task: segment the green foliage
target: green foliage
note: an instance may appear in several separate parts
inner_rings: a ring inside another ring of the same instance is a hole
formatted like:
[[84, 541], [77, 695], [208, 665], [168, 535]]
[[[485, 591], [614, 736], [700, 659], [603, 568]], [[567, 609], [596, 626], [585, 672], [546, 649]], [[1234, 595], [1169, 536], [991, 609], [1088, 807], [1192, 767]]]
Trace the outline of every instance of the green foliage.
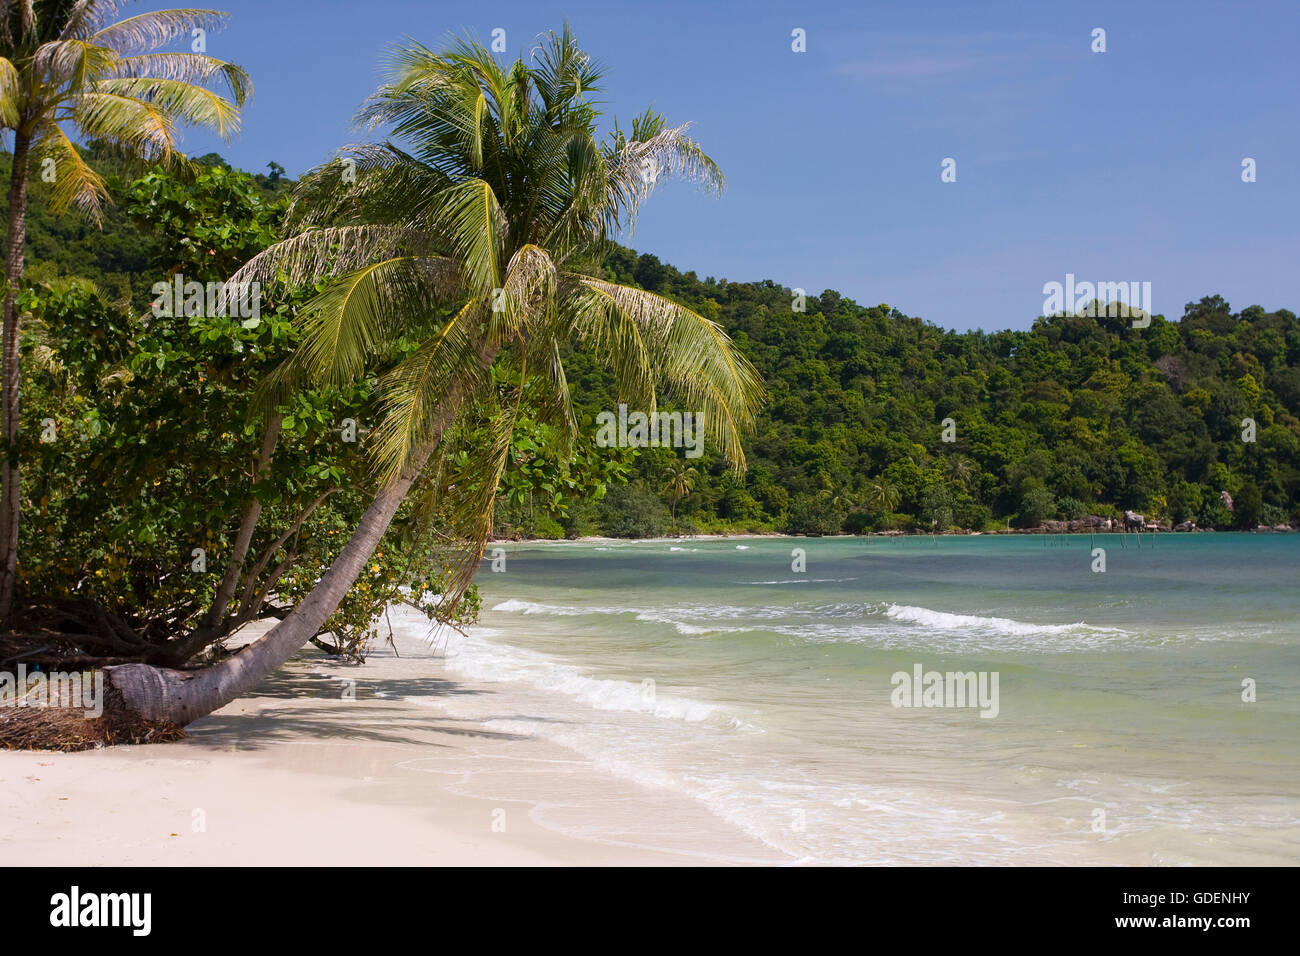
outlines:
[[571, 524], [573, 507], [579, 502], [600, 502], [609, 487], [625, 483], [633, 452], [629, 449], [598, 449], [590, 437], [591, 426], [566, 456], [554, 426], [524, 417], [514, 427], [507, 463], [500, 481], [494, 526], [495, 534], [506, 537], [562, 538], [566, 536], [566, 523]]
[[193, 180], [155, 169], [128, 185], [125, 208], [140, 232], [150, 238], [145, 245], [152, 265], [165, 271], [164, 279], [176, 272], [200, 281], [225, 281], [248, 260], [276, 240], [287, 205], [287, 194], [262, 188], [250, 174], [221, 165], [202, 166]]
[[791, 502], [782, 530], [790, 534], [821, 535], [837, 533], [842, 529], [845, 517], [842, 512], [835, 508], [827, 491], [817, 494], [797, 494]]
[[[111, 299], [133, 299], [136, 285], [141, 285], [148, 274], [147, 234], [136, 228], [122, 206], [107, 206], [98, 227], [77, 213], [58, 213], [51, 209], [43, 190], [34, 186], [31, 191], [26, 217], [26, 240], [24, 248], [27, 280], [38, 283], [62, 277], [78, 277], [90, 280]], [[86, 159], [103, 172], [111, 194], [120, 195], [124, 184], [118, 169], [91, 150], [86, 150]], [[0, 152], [0, 177], [8, 181], [12, 167], [12, 156]], [[0, 203], [0, 227], [8, 228], [8, 206]], [[140, 289], [141, 298], [148, 291]]]
[[1022, 527], [1035, 527], [1041, 525], [1044, 520], [1053, 516], [1056, 510], [1055, 498], [1042, 482], [1037, 479], [1030, 479], [1027, 483], [1021, 500], [1019, 517]]
[[[343, 388], [297, 390], [275, 412], [280, 424], [274, 455], [266, 472], [253, 481], [269, 419], [251, 416], [253, 390], [260, 378], [286, 358], [299, 337], [292, 312], [316, 290], [272, 286], [262, 291], [257, 321], [224, 314], [187, 315], [152, 309], [143, 317], [108, 299], [87, 282], [54, 281], [25, 288], [19, 306], [25, 313], [22, 372], [26, 409], [21, 436], [27, 466], [19, 573], [20, 600], [93, 600], [162, 651], [206, 612], [229, 557], [239, 522], [255, 495], [262, 508], [231, 615], [246, 621], [291, 605], [310, 590], [355, 526], [372, 493], [367, 464], [358, 444], [342, 440], [343, 419], [367, 421], [374, 381], [366, 378]], [[276, 237], [284, 203], [245, 174], [214, 165], [192, 181], [155, 171], [131, 184], [126, 199], [140, 230], [152, 236], [144, 278], [223, 281], [243, 259]], [[356, 586], [326, 624], [338, 649], [360, 657], [386, 603], [404, 599], [434, 616], [431, 596], [441, 592], [446, 574], [440, 547], [407, 507], [396, 521]], [[477, 599], [472, 592], [457, 614], [472, 617]], [[202, 549], [204, 569], [197, 571], [195, 549]]]
[[1265, 504], [1263, 500], [1259, 486], [1252, 480], [1247, 480], [1241, 487], [1234, 501], [1234, 514], [1236, 527], [1247, 529], [1253, 529], [1263, 520]]
[[621, 538], [650, 538], [664, 535], [669, 527], [670, 514], [658, 495], [640, 483], [610, 488], [599, 506], [599, 526], [606, 536]]
[[[1028, 331], [949, 333], [884, 305], [862, 307], [830, 290], [808, 299], [806, 313], [791, 311], [792, 293], [772, 282], [736, 283], [699, 277], [617, 247], [602, 267], [607, 280], [648, 286], [722, 324], [762, 374], [771, 395], [744, 447], [749, 471], [737, 478], [707, 441], [688, 495], [678, 500], [678, 522], [712, 530], [779, 530], [796, 527], [854, 532], [946, 524], [975, 529], [1090, 513], [1114, 516], [1125, 507], [1144, 512], [1163, 496], [1167, 521], [1193, 520], [1203, 527], [1251, 527], [1271, 514], [1289, 522], [1300, 518], [1300, 325], [1292, 312], [1251, 307], [1235, 314], [1217, 295], [1189, 305], [1178, 322], [1156, 316], [1148, 329], [1132, 329], [1113, 319], [1065, 316], [1041, 319]], [[175, 178], [144, 177], [124, 201], [141, 226], [110, 210], [96, 242], [65, 242], [74, 218], [49, 216], [38, 196], [32, 201], [30, 249], [57, 250], [57, 272], [91, 276], [115, 299], [127, 288], [143, 310], [152, 284], [176, 268], [201, 278], [224, 278], [275, 229], [283, 190], [214, 162], [192, 187]], [[592, 446], [596, 413], [616, 409], [620, 397], [613, 374], [599, 355], [565, 349], [564, 364], [582, 435], [568, 460], [533, 419], [522, 422], [503, 476], [495, 530], [504, 535], [540, 535], [539, 515], [560, 524], [566, 535], [613, 533], [626, 523], [599, 499], [604, 487], [631, 478], [670, 509], [664, 449], [636, 451]], [[263, 310], [263, 328], [248, 330], [209, 321], [193, 333], [210, 337], [214, 373], [235, 392], [212, 395], [180, 391], [187, 402], [214, 400], [243, 409], [235, 395], [252, 380], [235, 360], [293, 335], [286, 316], [300, 300], [270, 298]], [[177, 330], [133, 334], [129, 350], [103, 339], [70, 339], [67, 346], [95, 350], [76, 360], [140, 364], [172, 361]], [[1218, 499], [1224, 489], [1235, 498], [1245, 491], [1247, 513], [1226, 511]], [[812, 506], [824, 492], [841, 505], [815, 521]], [[1259, 425], [1256, 443], [1242, 442], [1243, 417]], [[941, 441], [944, 417], [956, 423], [956, 442]], [[255, 454], [255, 438], [244, 436], [243, 455]], [[367, 396], [360, 391], [349, 400], [354, 411]], [[305, 414], [313, 420], [326, 409], [314, 404]], [[151, 214], [169, 223], [166, 229], [152, 227]], [[86, 328], [103, 325], [91, 309]], [[190, 426], [183, 417], [170, 437]]]
[[[819, 528], [857, 532], [902, 527], [1002, 528], [1008, 517], [1022, 525], [1091, 513], [1114, 517], [1126, 507], [1145, 512], [1164, 495], [1170, 520], [1177, 516], [1220, 529], [1247, 523], [1218, 504], [1220, 491], [1235, 495], [1253, 481], [1262, 502], [1293, 522], [1300, 517], [1300, 323], [1292, 312], [1251, 307], [1235, 315], [1217, 295], [1189, 305], [1179, 322], [1155, 316], [1147, 329], [1132, 329], [1118, 319], [1067, 316], [1039, 319], [1030, 331], [952, 333], [884, 305], [860, 306], [830, 290], [807, 300], [806, 313], [792, 311], [793, 292], [772, 282], [735, 283], [683, 273], [654, 259], [620, 248], [605, 263], [610, 280], [653, 283], [659, 291], [721, 322], [759, 370], [771, 395], [744, 447], [751, 468], [736, 486], [707, 445], [692, 494], [684, 503], [695, 522], [712, 527]], [[617, 407], [606, 377], [579, 363], [569, 373], [576, 399], [587, 414]], [[660, 466], [642, 452], [633, 470], [644, 481], [656, 480]], [[848, 504], [827, 517], [812, 514], [822, 494]], [[1242, 442], [1243, 417], [1259, 423], [1257, 442]], [[956, 442], [943, 442], [942, 420], [955, 421]]]

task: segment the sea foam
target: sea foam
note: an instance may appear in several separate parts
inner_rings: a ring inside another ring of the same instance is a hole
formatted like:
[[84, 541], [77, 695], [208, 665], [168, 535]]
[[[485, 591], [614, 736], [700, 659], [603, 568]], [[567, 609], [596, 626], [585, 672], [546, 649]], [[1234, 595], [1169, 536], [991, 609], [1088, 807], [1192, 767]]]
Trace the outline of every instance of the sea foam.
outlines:
[[998, 632], [1016, 636], [1025, 636], [1063, 634], [1081, 630], [1088, 630], [1100, 632], [1118, 632], [1115, 628], [1094, 627], [1082, 621], [1069, 624], [1040, 624], [1024, 622], [1006, 618], [948, 613], [915, 606], [891, 604], [884, 607], [885, 615], [896, 620], [944, 629], [978, 629]]
[[449, 647], [446, 666], [448, 670], [474, 680], [489, 681], [517, 681], [529, 684], [541, 690], [562, 694], [598, 710], [626, 711], [649, 714], [655, 717], [693, 722], [704, 721], [721, 710], [718, 706], [689, 698], [662, 694], [645, 695], [641, 684], [621, 680], [591, 677], [575, 666], [558, 661], [544, 654], [507, 644], [485, 641], [472, 634], [454, 641]]

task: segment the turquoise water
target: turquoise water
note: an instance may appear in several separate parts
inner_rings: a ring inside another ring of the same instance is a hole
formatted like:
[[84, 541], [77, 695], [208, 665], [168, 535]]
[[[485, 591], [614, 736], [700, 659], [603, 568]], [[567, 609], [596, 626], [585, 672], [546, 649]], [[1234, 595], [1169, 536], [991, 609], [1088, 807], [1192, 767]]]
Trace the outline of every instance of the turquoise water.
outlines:
[[[1202, 535], [1126, 536], [749, 539], [508, 545], [505, 572], [478, 575], [485, 610], [481, 627], [448, 646], [448, 670], [510, 689], [516, 712], [473, 715], [507, 722], [575, 749], [622, 777], [688, 794], [715, 812], [719, 827], [736, 826], [803, 863], [1296, 863], [1300, 848], [1300, 535]], [[917, 668], [997, 677], [996, 717], [991, 706], [898, 707], [893, 675]], [[1093, 572], [1092, 546], [1105, 548], [1106, 572]], [[1255, 681], [1255, 702], [1242, 701], [1246, 679]], [[804, 550], [805, 571], [792, 570], [795, 548]]]

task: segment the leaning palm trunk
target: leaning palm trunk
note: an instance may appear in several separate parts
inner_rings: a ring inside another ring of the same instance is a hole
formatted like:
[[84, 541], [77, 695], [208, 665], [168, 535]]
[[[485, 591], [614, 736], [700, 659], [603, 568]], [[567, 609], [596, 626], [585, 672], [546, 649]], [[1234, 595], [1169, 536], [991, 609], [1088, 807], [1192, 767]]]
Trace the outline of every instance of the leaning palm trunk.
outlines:
[[451, 387], [437, 411], [428, 439], [412, 452], [402, 473], [384, 484], [362, 516], [355, 532], [312, 591], [281, 621], [259, 639], [220, 663], [193, 672], [136, 663], [105, 668], [110, 692], [109, 706], [121, 708], [132, 718], [164, 729], [182, 727], [216, 710], [257, 686], [318, 634], [350, 590], [381, 541], [405, 497], [476, 385], [478, 377], [487, 373], [497, 353], [497, 347], [487, 343], [473, 357], [470, 369]]
[[[377, 420], [370, 447], [380, 490], [348, 543], [309, 595], [265, 635], [220, 664], [192, 672], [129, 663], [108, 669], [109, 704], [163, 730], [186, 725], [252, 689], [320, 631], [356, 580], [411, 487], [462, 407], [490, 411], [487, 442], [471, 446], [447, 483], [445, 505], [456, 540], [478, 542], [479, 551], [465, 548], [444, 598], [452, 602], [468, 582], [491, 527], [492, 507], [521, 406], [558, 430], [560, 449], [570, 449], [579, 432], [562, 363], [566, 347], [586, 348], [614, 371], [621, 398], [654, 410], [661, 385], [702, 417], [721, 453], [737, 473], [745, 468], [740, 432], [752, 427], [763, 390], [756, 372], [716, 323], [662, 296], [595, 277], [571, 264], [602, 258], [609, 232], [628, 226], [662, 174], [676, 173], [720, 189], [722, 174], [694, 141], [650, 111], [634, 120], [631, 139], [616, 127], [604, 145], [596, 140], [598, 114], [584, 96], [598, 89], [599, 72], [567, 30], [544, 40], [531, 67], [521, 60], [505, 71], [487, 49], [467, 41], [441, 56], [417, 45], [395, 51], [393, 77], [361, 111], [364, 123], [393, 127], [416, 141], [414, 153], [384, 143], [355, 146], [355, 162], [327, 164], [300, 184], [289, 223], [299, 231], [254, 257], [233, 279], [328, 285], [298, 313], [304, 335], [296, 353], [259, 386], [258, 411], [270, 415], [300, 386], [345, 386], [379, 369], [374, 402]], [[208, 623], [217, 621], [229, 597], [225, 586]], [[501, 398], [507, 381], [514, 393], [507, 409]]]
[[221, 663], [196, 671], [183, 671], [140, 664], [129, 664], [106, 668], [108, 683], [118, 696], [118, 703], [137, 717], [152, 724], [181, 727], [216, 710], [255, 687], [312, 639], [343, 600], [379, 543], [430, 452], [423, 453], [413, 471], [384, 487], [367, 509], [353, 535], [317, 585], [292, 612], [258, 640]]

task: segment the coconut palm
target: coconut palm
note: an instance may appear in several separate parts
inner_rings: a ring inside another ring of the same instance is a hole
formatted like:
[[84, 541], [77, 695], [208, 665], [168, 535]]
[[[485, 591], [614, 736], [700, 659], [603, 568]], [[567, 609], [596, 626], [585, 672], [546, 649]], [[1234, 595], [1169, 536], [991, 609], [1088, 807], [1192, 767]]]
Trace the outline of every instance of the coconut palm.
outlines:
[[901, 494], [896, 486], [886, 481], [882, 480], [868, 486], [866, 499], [870, 507], [879, 512], [887, 514], [893, 512], [901, 502]]
[[122, 2], [111, 0], [0, 0], [0, 131], [13, 133], [2, 351], [3, 412], [0, 433], [5, 452], [0, 470], [0, 622], [10, 620], [16, 571], [20, 491], [17, 442], [19, 418], [19, 321], [14, 302], [23, 271], [28, 172], [38, 167], [43, 181], [51, 182], [50, 201], [55, 212], [75, 207], [97, 222], [108, 197], [104, 181], [84, 159], [69, 134], [75, 133], [118, 147], [147, 160], [169, 160], [176, 150], [178, 124], [207, 127], [227, 138], [239, 130], [238, 108], [252, 89], [245, 72], [234, 65], [195, 52], [157, 52], [158, 48], [195, 30], [219, 30], [227, 15], [207, 10], [183, 9], [151, 12], [118, 20]]
[[680, 459], [675, 459], [670, 467], [668, 480], [664, 490], [669, 495], [671, 502], [671, 512], [674, 529], [676, 527], [675, 510], [681, 500], [690, 495], [694, 488], [698, 475], [697, 469]]
[[958, 455], [944, 457], [943, 462], [944, 474], [953, 485], [967, 486], [973, 474], [973, 469], [969, 460]]
[[623, 401], [653, 412], [661, 387], [704, 418], [708, 434], [737, 472], [745, 466], [739, 435], [752, 424], [763, 391], [756, 373], [717, 324], [663, 297], [608, 281], [596, 270], [614, 232], [633, 225], [641, 204], [664, 177], [678, 174], [719, 190], [724, 182], [716, 165], [686, 133], [649, 111], [601, 139], [589, 94], [599, 88], [600, 68], [580, 50], [568, 28], [544, 37], [530, 60], [503, 67], [480, 44], [460, 40], [440, 54], [420, 45], [404, 45], [392, 53], [389, 81], [364, 105], [358, 117], [363, 125], [389, 128], [399, 141], [354, 146], [304, 180], [290, 210], [291, 237], [259, 254], [233, 280], [330, 283], [302, 312], [303, 339], [294, 356], [263, 384], [265, 410], [302, 385], [341, 385], [377, 373], [376, 423], [369, 442], [377, 491], [352, 536], [312, 592], [260, 640], [217, 666], [183, 674], [134, 663], [108, 670], [127, 707], [148, 720], [184, 725], [253, 687], [316, 634], [348, 591], [410, 490], [450, 520], [446, 535], [460, 541], [462, 558], [444, 594], [457, 599], [483, 553], [496, 488], [525, 395], [529, 414], [558, 427], [562, 442], [572, 442], [576, 429], [561, 358], [566, 347], [588, 351], [613, 369]]

